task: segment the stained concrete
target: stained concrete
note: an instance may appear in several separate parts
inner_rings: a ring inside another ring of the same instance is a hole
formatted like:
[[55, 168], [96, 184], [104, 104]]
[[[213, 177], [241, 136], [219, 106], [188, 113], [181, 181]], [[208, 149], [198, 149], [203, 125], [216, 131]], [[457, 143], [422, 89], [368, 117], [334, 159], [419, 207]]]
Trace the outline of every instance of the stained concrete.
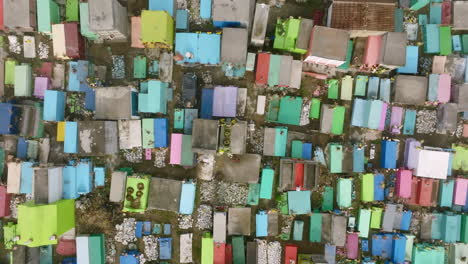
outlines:
[[223, 28], [222, 36], [221, 53], [221, 62], [243, 65], [246, 63], [247, 49], [248, 37], [248, 33], [247, 29], [241, 28]]
[[425, 103], [426, 99], [428, 83], [428, 78], [424, 76], [397, 75], [395, 83], [395, 97], [394, 102], [396, 103], [416, 105], [422, 105]]
[[131, 87], [123, 86], [117, 87], [100, 87], [95, 89], [96, 103], [95, 116], [93, 118], [98, 119], [112, 120], [129, 119], [132, 117], [132, 104]]
[[177, 212], [179, 211], [180, 200], [180, 196], [182, 187], [182, 181], [173, 180], [171, 179], [157, 178], [153, 177], [151, 180], [149, 192], [148, 203], [148, 209], [154, 209], [163, 210]]
[[236, 156], [232, 158], [232, 159], [225, 155], [216, 157], [217, 171], [223, 175], [225, 180], [233, 182], [246, 183], [257, 183], [259, 179], [261, 160], [261, 156], [257, 154], [243, 154], [245, 155]]

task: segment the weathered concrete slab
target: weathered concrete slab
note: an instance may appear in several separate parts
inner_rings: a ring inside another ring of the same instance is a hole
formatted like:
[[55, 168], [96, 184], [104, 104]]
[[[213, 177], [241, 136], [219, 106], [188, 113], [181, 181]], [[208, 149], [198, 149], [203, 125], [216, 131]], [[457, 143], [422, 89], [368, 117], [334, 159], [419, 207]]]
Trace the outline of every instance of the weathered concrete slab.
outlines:
[[312, 62], [314, 61], [313, 57], [326, 59], [332, 62], [341, 62], [346, 61], [346, 58], [348, 46], [348, 41], [350, 37], [350, 33], [348, 31], [326, 27], [320, 26], [315, 26], [312, 32], [313, 34], [309, 48], [308, 58], [306, 58], [306, 62]]
[[397, 205], [395, 204], [387, 204], [383, 218], [382, 226], [382, 230], [386, 232], [392, 232], [394, 224], [395, 217], [397, 208]]
[[50, 151], [50, 139], [48, 138], [43, 138], [39, 140], [39, 163], [42, 164], [47, 164], [48, 162], [49, 155]]
[[239, 121], [231, 127], [230, 146], [230, 152], [233, 154], [241, 155], [245, 153], [246, 152], [246, 148], [247, 126], [247, 122], [245, 121]]
[[251, 0], [214, 0], [212, 6], [212, 17], [213, 21], [236, 22], [240, 23], [242, 27], [249, 28], [251, 27], [255, 5], [255, 1]]
[[247, 49], [248, 37], [248, 33], [247, 29], [243, 28], [223, 28], [222, 36], [221, 53], [221, 61], [225, 63], [230, 63], [242, 65], [246, 64]]
[[49, 202], [48, 196], [49, 198], [48, 169], [46, 168], [35, 168], [33, 171], [33, 194], [34, 200], [36, 204], [46, 204]]
[[54, 65], [53, 72], [52, 87], [56, 89], [59, 89], [63, 90], [65, 86], [65, 64], [55, 63]]
[[383, 37], [383, 43], [381, 53], [381, 64], [393, 67], [404, 66], [406, 62], [406, 42], [407, 34], [404, 32], [387, 32]]
[[311, 32], [314, 25], [314, 21], [310, 19], [301, 18], [300, 28], [299, 29], [299, 34], [296, 43], [296, 48], [301, 49], [307, 50], [309, 46]]
[[251, 208], [229, 208], [228, 215], [228, 234], [231, 235], [241, 235], [250, 236], [251, 232]]
[[223, 174], [225, 180], [233, 182], [246, 183], [257, 183], [259, 178], [261, 161], [261, 156], [257, 154], [245, 154], [232, 158], [232, 159], [224, 155], [216, 157], [217, 171]]
[[458, 109], [458, 105], [455, 103], [445, 103], [447, 104], [442, 104], [438, 106], [437, 113], [438, 120], [436, 128], [437, 133], [442, 134], [451, 133], [455, 133], [457, 129]]
[[257, 242], [255, 241], [250, 241], [252, 242], [247, 242], [246, 263], [247, 264], [256, 264], [257, 262]]
[[141, 120], [118, 120], [119, 138], [119, 145], [120, 149], [131, 149], [137, 147], [141, 147], [142, 145]]
[[458, 110], [459, 112], [463, 112], [468, 111], [468, 83], [464, 83], [466, 84], [455, 85], [456, 89], [456, 92], [453, 94], [454, 98], [453, 97], [454, 101], [458, 104]]
[[295, 190], [295, 182], [296, 174], [295, 170], [296, 164], [300, 163], [304, 165], [303, 186], [304, 189], [309, 190], [313, 188], [318, 184], [319, 170], [319, 166], [317, 162], [309, 160], [303, 160], [299, 161], [291, 159], [281, 159], [280, 164], [280, 177], [278, 189], [281, 191]]
[[132, 87], [120, 86], [118, 87], [104, 87], [96, 88], [95, 91], [96, 105], [95, 116], [94, 114], [95, 119], [115, 120], [126, 119], [130, 119], [132, 116]]
[[110, 193], [109, 198], [110, 202], [122, 202], [124, 198], [125, 188], [126, 183], [127, 173], [122, 171], [116, 171], [112, 172], [110, 189]]
[[121, 40], [126, 40], [128, 36], [129, 32], [129, 25], [127, 15], [127, 8], [123, 6], [116, 0], [110, 0], [106, 1], [98, 0], [88, 0], [89, 8], [89, 26], [90, 30], [99, 35], [102, 39], [114, 41]]
[[225, 212], [215, 212], [213, 218], [213, 241], [216, 243], [226, 243], [227, 222], [227, 216]]
[[464, 30], [468, 29], [468, 21], [466, 18], [466, 14], [468, 14], [468, 2], [462, 1], [454, 1], [453, 4], [453, 25], [454, 29], [459, 30]]
[[79, 154], [91, 155], [95, 156], [98, 155], [113, 154], [117, 153], [118, 149], [118, 141], [117, 122], [113, 121], [80, 121], [78, 125], [79, 147]]
[[263, 47], [264, 42], [268, 23], [268, 18], [270, 6], [266, 4], [261, 3], [257, 3], [255, 9], [255, 16], [254, 16], [252, 32], [251, 39], [251, 44], [258, 47]]
[[277, 236], [279, 232], [279, 216], [278, 212], [274, 211], [269, 211], [268, 214], [268, 236]]
[[263, 155], [268, 156], [274, 156], [275, 154], [275, 141], [276, 129], [274, 128], [269, 128], [265, 127], [264, 130], [264, 140]]
[[397, 75], [395, 85], [395, 98], [394, 102], [403, 104], [418, 105], [423, 105], [425, 102], [427, 92], [428, 82], [428, 78], [424, 76]]
[[8, 28], [13, 31], [17, 30], [24, 31], [34, 31], [36, 24], [36, 1], [26, 0], [3, 0], [2, 13], [5, 9], [4, 16], [4, 26]]
[[172, 82], [173, 66], [173, 57], [172, 53], [164, 52], [160, 54], [159, 69], [159, 77], [162, 82], [164, 82], [168, 83]]
[[332, 230], [331, 226], [332, 224], [331, 220], [332, 216], [329, 214], [322, 214], [322, 232], [321, 239], [323, 243], [331, 243], [332, 241], [331, 235]]
[[237, 105], [236, 107], [237, 111], [236, 116], [244, 116], [245, 114], [246, 107], [247, 103], [247, 88], [238, 88], [237, 91]]
[[192, 151], [196, 153], [216, 153], [218, 145], [219, 127], [219, 123], [217, 120], [195, 119], [193, 120], [192, 139]]
[[344, 216], [332, 215], [331, 232], [331, 239], [333, 244], [340, 247], [344, 246], [346, 242], [346, 234], [347, 218]]

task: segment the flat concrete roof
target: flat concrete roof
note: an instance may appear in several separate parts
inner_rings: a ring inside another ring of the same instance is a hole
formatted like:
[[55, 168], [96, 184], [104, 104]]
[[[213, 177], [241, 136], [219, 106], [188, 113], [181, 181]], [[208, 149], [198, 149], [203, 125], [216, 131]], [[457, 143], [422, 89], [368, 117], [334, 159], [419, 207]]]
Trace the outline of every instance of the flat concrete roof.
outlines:
[[352, 173], [353, 171], [353, 154], [354, 152], [353, 145], [347, 144], [341, 144], [343, 156], [342, 159], [342, 173]]
[[309, 19], [301, 18], [300, 28], [298, 37], [296, 43], [296, 48], [307, 50], [309, 46], [310, 38], [312, 30], [314, 25], [313, 20]]
[[331, 233], [331, 242], [340, 247], [344, 246], [346, 242], [346, 229], [347, 219], [345, 216], [333, 215], [332, 214]]
[[153, 177], [150, 184], [148, 200], [148, 209], [154, 209], [170, 211], [177, 212], [179, 211], [180, 200], [182, 185], [182, 181], [160, 178]]
[[292, 190], [294, 185], [294, 164], [293, 160], [289, 159], [281, 159], [280, 164], [280, 176], [278, 189], [282, 191], [288, 190]]
[[268, 235], [270, 236], [274, 236], [278, 235], [279, 227], [279, 215], [277, 211], [269, 211], [268, 214]]
[[33, 189], [33, 194], [34, 200], [36, 204], [47, 204], [49, 201], [48, 196], [49, 198], [48, 177], [48, 168], [34, 168], [33, 173], [34, 180], [32, 181], [34, 182]]
[[119, 171], [113, 171], [112, 173], [109, 200], [112, 202], [122, 202], [124, 198], [125, 187], [127, 175], [127, 172]]
[[447, 104], [442, 104], [438, 106], [437, 114], [438, 118], [437, 127], [436, 125], [437, 131], [437, 133], [443, 134], [456, 132], [457, 128], [458, 111], [458, 105], [455, 103], [445, 103]]
[[263, 155], [266, 156], [274, 156], [275, 152], [275, 142], [276, 128], [272, 128], [266, 127], [264, 129], [264, 138]]
[[220, 21], [239, 22], [243, 24], [243, 26], [249, 26], [253, 18], [253, 14], [255, 1], [251, 0], [214, 0], [212, 4], [212, 11], [213, 9], [212, 17], [213, 21]]
[[[16, 30], [16, 27], [30, 31], [35, 30], [32, 28], [36, 15], [36, 9], [30, 6], [31, 0], [6, 0], [3, 2], [2, 13], [5, 9], [4, 16], [4, 25], [12, 30]], [[34, 13], [34, 20], [31, 20], [31, 13]]]
[[246, 183], [257, 183], [259, 178], [261, 161], [261, 156], [257, 154], [245, 154], [243, 155], [237, 156], [231, 159], [225, 155], [219, 156], [216, 157], [216, 161], [217, 171], [222, 173], [225, 180], [233, 182]]
[[382, 58], [381, 63], [385, 65], [394, 66], [404, 66], [406, 63], [406, 46], [407, 34], [403, 32], [387, 32], [383, 37], [383, 41], [384, 45], [383, 45], [381, 54]]
[[428, 82], [428, 78], [424, 76], [397, 75], [395, 85], [395, 97], [394, 102], [404, 104], [419, 105], [423, 105], [426, 101]]

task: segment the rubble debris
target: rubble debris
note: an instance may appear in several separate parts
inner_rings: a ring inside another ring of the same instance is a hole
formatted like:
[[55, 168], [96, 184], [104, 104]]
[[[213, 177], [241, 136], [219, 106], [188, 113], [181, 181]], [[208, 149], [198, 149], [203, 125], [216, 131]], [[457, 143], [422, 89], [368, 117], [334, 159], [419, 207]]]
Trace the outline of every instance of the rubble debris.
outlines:
[[437, 123], [437, 111], [435, 110], [420, 110], [417, 112], [416, 127], [416, 132], [419, 134], [431, 134], [435, 132]]
[[191, 229], [193, 226], [193, 222], [192, 215], [179, 215], [178, 219], [179, 221], [179, 229], [186, 230]]
[[154, 166], [157, 168], [162, 168], [166, 166], [166, 162], [165, 162], [167, 154], [169, 150], [169, 148], [157, 148], [153, 150], [154, 156]]
[[22, 49], [21, 47], [21, 43], [19, 41], [17, 36], [13, 35], [9, 35], [8, 37], [9, 47], [9, 51], [16, 54], [21, 54]]
[[117, 233], [116, 233], [114, 238], [116, 242], [122, 243], [123, 245], [127, 245], [130, 243], [137, 241], [137, 239], [135, 235], [136, 226], [136, 222], [135, 218], [125, 218], [121, 224], [116, 225], [116, 229]]
[[38, 46], [39, 54], [39, 58], [42, 59], [48, 59], [49, 55], [49, 52], [50, 46], [43, 42], [39, 42]]
[[159, 252], [158, 249], [158, 238], [155, 236], [151, 236], [145, 236], [143, 237], [144, 247], [144, 253], [146, 257], [146, 261], [157, 261], [158, 259]]
[[196, 228], [200, 230], [208, 230], [212, 228], [212, 217], [213, 213], [212, 211], [212, 207], [208, 205], [200, 205], [200, 206], [197, 211], [197, 213]]

